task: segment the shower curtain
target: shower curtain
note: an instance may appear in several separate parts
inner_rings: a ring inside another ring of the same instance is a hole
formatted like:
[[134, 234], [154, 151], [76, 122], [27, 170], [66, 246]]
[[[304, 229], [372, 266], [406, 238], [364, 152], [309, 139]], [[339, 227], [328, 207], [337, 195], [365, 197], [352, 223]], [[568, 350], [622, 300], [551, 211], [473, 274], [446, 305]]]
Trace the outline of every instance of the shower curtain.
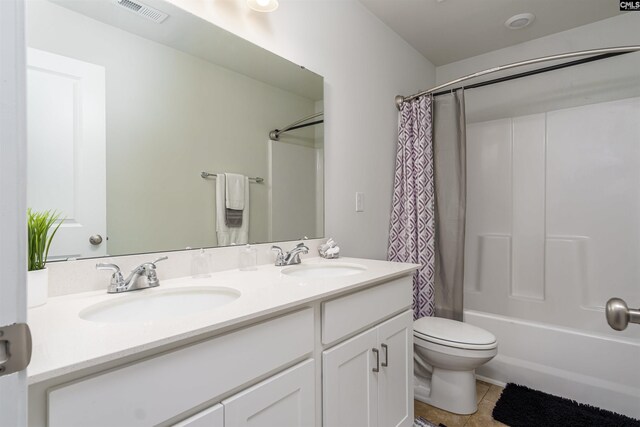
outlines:
[[413, 302], [414, 318], [433, 316], [462, 320], [463, 310], [463, 289], [466, 189], [466, 135], [464, 101], [464, 91], [460, 89], [454, 93], [436, 98], [423, 96], [401, 104], [388, 253], [389, 261], [408, 262], [422, 264], [413, 277]]
[[436, 97], [433, 104], [434, 112], [433, 136], [434, 150], [435, 214], [435, 300], [435, 316], [463, 321], [464, 244], [465, 240], [466, 187], [466, 135], [464, 90], [460, 89], [451, 94]]
[[388, 254], [389, 261], [421, 263], [413, 278], [413, 302], [414, 318], [435, 315], [434, 295], [435, 254], [434, 245], [434, 194], [432, 128], [432, 97], [424, 96], [401, 104], [396, 161]]

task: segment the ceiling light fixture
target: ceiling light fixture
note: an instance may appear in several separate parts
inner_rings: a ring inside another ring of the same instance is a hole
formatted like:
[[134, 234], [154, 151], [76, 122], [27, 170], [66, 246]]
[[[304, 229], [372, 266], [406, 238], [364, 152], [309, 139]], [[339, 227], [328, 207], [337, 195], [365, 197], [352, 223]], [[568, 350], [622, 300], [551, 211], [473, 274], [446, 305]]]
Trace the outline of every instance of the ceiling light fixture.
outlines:
[[278, 0], [247, 0], [247, 5], [252, 9], [259, 12], [272, 12], [277, 9], [279, 5]]
[[504, 24], [507, 28], [515, 30], [524, 28], [530, 25], [535, 19], [535, 15], [531, 13], [524, 13], [518, 14], [513, 16], [506, 20]]

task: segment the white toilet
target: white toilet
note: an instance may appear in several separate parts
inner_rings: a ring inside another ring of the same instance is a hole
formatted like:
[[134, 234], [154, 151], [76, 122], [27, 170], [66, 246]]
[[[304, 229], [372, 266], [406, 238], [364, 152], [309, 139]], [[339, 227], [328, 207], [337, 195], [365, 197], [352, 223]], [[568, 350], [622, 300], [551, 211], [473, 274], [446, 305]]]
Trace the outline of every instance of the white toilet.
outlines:
[[492, 359], [497, 353], [497, 341], [495, 336], [482, 328], [454, 320], [434, 317], [425, 317], [414, 321], [414, 384], [415, 398], [436, 407], [458, 414], [471, 414], [477, 411], [475, 380], [475, 369]]

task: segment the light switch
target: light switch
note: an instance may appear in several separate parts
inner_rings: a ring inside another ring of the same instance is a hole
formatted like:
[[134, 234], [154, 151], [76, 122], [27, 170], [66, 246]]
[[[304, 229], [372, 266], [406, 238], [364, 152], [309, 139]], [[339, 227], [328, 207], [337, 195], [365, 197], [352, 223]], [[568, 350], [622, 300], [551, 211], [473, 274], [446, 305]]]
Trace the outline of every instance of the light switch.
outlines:
[[356, 212], [364, 212], [364, 193], [362, 192], [356, 192]]

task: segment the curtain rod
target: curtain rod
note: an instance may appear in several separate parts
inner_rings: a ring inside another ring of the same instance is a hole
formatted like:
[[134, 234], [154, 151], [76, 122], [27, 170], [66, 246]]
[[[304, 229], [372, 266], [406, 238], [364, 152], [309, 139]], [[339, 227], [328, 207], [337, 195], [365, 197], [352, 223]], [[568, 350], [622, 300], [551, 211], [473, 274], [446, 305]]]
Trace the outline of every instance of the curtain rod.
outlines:
[[[640, 50], [640, 45], [626, 46], [594, 49], [553, 55], [512, 63], [491, 68], [464, 76], [415, 94], [407, 96], [398, 95], [395, 99], [396, 106], [399, 110], [403, 102], [409, 101], [418, 97], [429, 94], [433, 94], [437, 91], [464, 81], [500, 71], [550, 61], [590, 55], [599, 55], [609, 57], [618, 54], [630, 53]], [[505, 77], [496, 81], [505, 81], [509, 77]], [[546, 67], [550, 69], [558, 69], [550, 67]], [[589, 61], [576, 62], [583, 63]], [[524, 75], [519, 76], [524, 78]], [[605, 59], [603, 57], [598, 59]]]
[[612, 57], [626, 54], [631, 52], [614, 52], [590, 57], [567, 62], [520, 73], [494, 79], [469, 85], [456, 87], [433, 93], [432, 96], [435, 97], [451, 93], [461, 89], [473, 89], [507, 81], [515, 80], [521, 78], [531, 76], [578, 65], [592, 62]]
[[324, 120], [320, 120], [309, 123], [303, 123], [320, 116], [323, 116], [323, 112], [319, 112], [303, 118], [292, 123], [286, 126], [281, 129], [275, 129], [269, 132], [269, 137], [270, 139], [278, 141], [281, 134], [293, 130], [310, 126], [324, 122]]

